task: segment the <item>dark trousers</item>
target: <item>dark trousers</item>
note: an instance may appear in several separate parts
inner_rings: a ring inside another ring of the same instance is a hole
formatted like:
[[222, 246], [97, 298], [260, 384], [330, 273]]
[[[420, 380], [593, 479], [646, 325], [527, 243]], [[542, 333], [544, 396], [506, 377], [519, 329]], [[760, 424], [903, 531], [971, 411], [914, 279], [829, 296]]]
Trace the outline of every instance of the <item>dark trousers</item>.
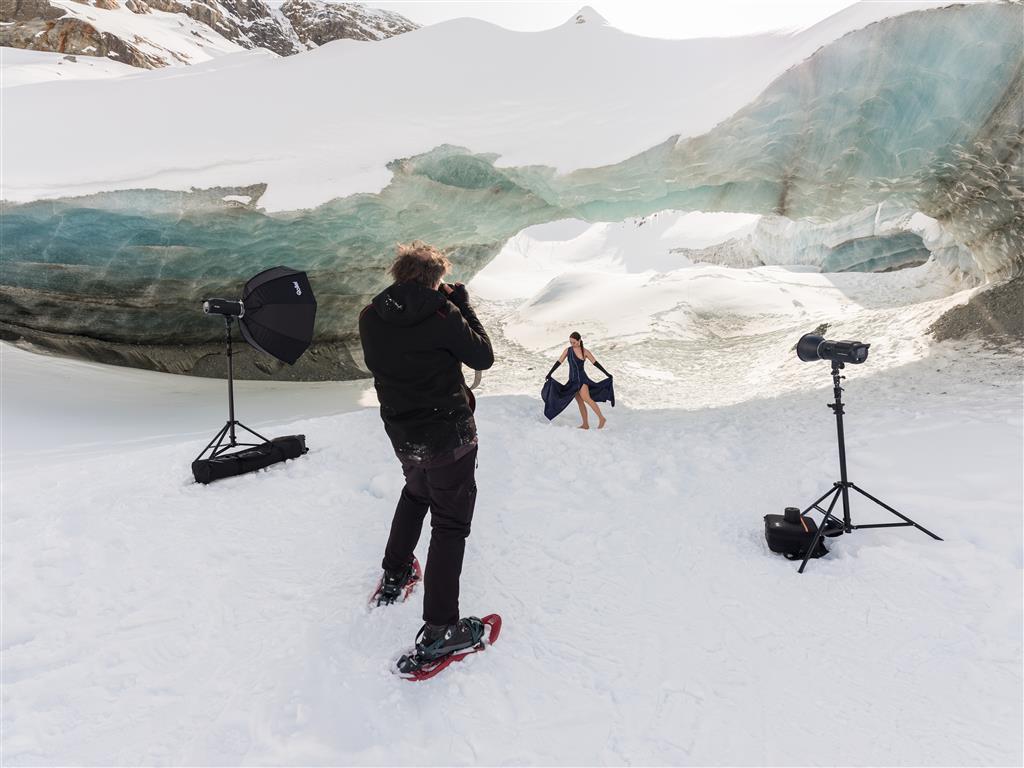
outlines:
[[459, 585], [466, 540], [470, 532], [476, 497], [475, 466], [477, 451], [475, 446], [469, 453], [448, 464], [427, 468], [403, 465], [406, 483], [396, 508], [382, 566], [388, 570], [398, 570], [411, 562], [428, 508], [431, 514], [431, 536], [424, 578], [425, 588], [423, 618], [426, 623], [445, 626], [459, 621]]

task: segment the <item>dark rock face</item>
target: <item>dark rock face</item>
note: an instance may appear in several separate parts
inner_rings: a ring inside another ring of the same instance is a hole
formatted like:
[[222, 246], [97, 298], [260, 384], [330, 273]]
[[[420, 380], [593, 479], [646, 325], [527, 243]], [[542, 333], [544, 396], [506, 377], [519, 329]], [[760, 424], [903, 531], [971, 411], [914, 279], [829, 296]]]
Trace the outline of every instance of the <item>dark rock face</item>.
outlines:
[[991, 286], [972, 297], [966, 304], [955, 307], [941, 316], [929, 329], [938, 341], [976, 336], [995, 342], [1005, 341], [1016, 342], [1024, 341], [1024, 276], [1020, 276]]
[[[0, 322], [0, 339], [34, 351], [89, 360], [106, 364], [140, 368], [170, 373], [216, 378], [227, 378], [227, 363], [223, 341], [198, 344], [134, 344], [113, 342], [75, 335], [49, 333]], [[238, 330], [233, 328], [233, 358], [234, 378], [239, 380], [312, 381], [331, 381], [363, 378], [369, 375], [363, 368], [362, 353], [358, 339], [314, 343], [293, 367], [256, 351], [241, 339]], [[223, 335], [223, 324], [218, 326], [215, 318], [206, 317], [207, 321]]]
[[[46, 3], [32, 0], [43, 16], [31, 20], [17, 21], [0, 29], [0, 46], [79, 55], [106, 57], [140, 68], [154, 68], [166, 66], [169, 62], [163, 58], [144, 53], [131, 43], [109, 33], [101, 32], [84, 20], [62, 15], [64, 11]], [[52, 13], [41, 7], [43, 4], [60, 16], [55, 19]], [[5, 11], [14, 3], [3, 6]], [[6, 12], [2, 19], [9, 21]]]
[[65, 14], [64, 10], [51, 5], [47, 0], [0, 0], [0, 21], [6, 23], [31, 21], [35, 20], [42, 21], [59, 18]]
[[337, 39], [379, 40], [416, 29], [416, 25], [400, 15], [382, 11], [369, 14], [363, 6], [351, 3], [326, 4], [317, 0], [289, 0], [281, 6], [281, 11], [291, 24], [300, 40], [306, 45], [319, 46]]
[[[177, 0], [124, 0], [124, 8], [135, 14], [149, 13], [153, 10], [184, 14], [244, 48], [264, 48], [283, 56], [291, 55], [337, 39], [380, 40], [415, 29], [417, 25], [397, 14], [372, 10], [355, 3], [332, 4], [314, 0], [289, 0], [276, 14], [264, 0], [198, 0], [188, 3]], [[0, 0], [0, 21], [6, 24], [0, 31], [0, 45], [24, 49], [109, 57], [134, 66], [149, 68], [167, 66], [173, 57], [186, 64], [188, 60], [172, 51], [165, 57], [143, 53], [127, 39], [96, 30], [92, 25], [43, 0]], [[121, 8], [120, 0], [80, 0], [83, 4], [109, 10]]]

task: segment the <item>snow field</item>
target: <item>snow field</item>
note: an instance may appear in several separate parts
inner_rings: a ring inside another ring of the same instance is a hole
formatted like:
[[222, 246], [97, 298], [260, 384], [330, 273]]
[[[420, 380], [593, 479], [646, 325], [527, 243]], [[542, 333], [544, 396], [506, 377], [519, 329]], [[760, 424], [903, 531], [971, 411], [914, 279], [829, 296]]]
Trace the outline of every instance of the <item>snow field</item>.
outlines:
[[[773, 79], [838, 37], [880, 19], [949, 2], [860, 2], [799, 33], [711, 39], [664, 40], [634, 36], [600, 23], [568, 24], [542, 32], [515, 32], [470, 18], [456, 19], [377, 42], [340, 40], [291, 57], [276, 58], [259, 51], [247, 51], [203, 28], [203, 42], [187, 33], [189, 18], [156, 12], [144, 16], [54, 0], [104, 30], [123, 33], [127, 24], [153, 43], [146, 51], [165, 55], [171, 49], [198, 63], [201, 69], [176, 68], [176, 78], [162, 72], [76, 84], [41, 82], [6, 93], [3, 128], [7, 142], [23, 151], [5, 156], [4, 197], [12, 203], [122, 189], [158, 188], [175, 190], [268, 183], [260, 205], [270, 212], [311, 208], [338, 197], [383, 189], [392, 177], [385, 164], [447, 144], [500, 154], [500, 166], [550, 165], [560, 172], [618, 162], [676, 136], [699, 136], [755, 98]], [[64, 126], [67, 114], [82, 115], [91, 127], [87, 154], [79, 142], [68, 142]], [[197, 114], [202, 114], [202, 142], [183, 142], [180, 137], [195, 134]], [[122, 113], [131, 104], [134, 131], [124, 132]], [[235, 60], [231, 67], [218, 66], [224, 56]], [[296, 83], [317, 83], [317, 88], [295, 88]]]
[[[191, 483], [187, 465], [202, 446], [196, 438], [133, 453], [6, 469], [3, 493], [3, 751], [7, 764], [809, 764], [1013, 764], [1021, 760], [1021, 387], [1019, 357], [941, 344], [923, 359], [868, 376], [870, 363], [847, 370], [847, 434], [851, 479], [946, 539], [937, 543], [915, 530], [861, 531], [841, 538], [804, 575], [765, 548], [762, 515], [816, 499], [838, 475], [827, 366], [821, 362], [820, 388], [699, 411], [608, 409], [608, 430], [582, 432], [570, 410], [548, 425], [536, 396], [480, 397], [479, 498], [463, 575], [462, 604], [465, 613], [501, 612], [506, 622], [497, 646], [420, 685], [398, 680], [387, 669], [418, 629], [421, 592], [405, 605], [369, 612], [366, 607], [402, 480], [374, 408], [279, 425], [272, 434], [306, 433], [311, 454], [265, 472], [202, 487]], [[854, 523], [889, 522], [889, 515], [855, 498]]]

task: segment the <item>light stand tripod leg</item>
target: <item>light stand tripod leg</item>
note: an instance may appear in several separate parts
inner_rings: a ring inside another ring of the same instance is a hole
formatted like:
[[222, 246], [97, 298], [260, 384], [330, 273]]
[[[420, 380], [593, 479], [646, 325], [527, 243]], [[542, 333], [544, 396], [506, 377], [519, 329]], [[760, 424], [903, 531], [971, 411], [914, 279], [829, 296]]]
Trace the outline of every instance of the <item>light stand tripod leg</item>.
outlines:
[[[918, 524], [914, 521], [900, 513], [891, 507], [851, 482], [849, 485], [861, 494], [885, 509], [894, 515], [905, 521], [906, 524], [914, 527], [920, 530], [936, 540], [943, 541], [943, 539]], [[863, 527], [873, 527], [871, 526], [854, 526], [854, 528]], [[897, 526], [902, 524], [893, 524]], [[887, 526], [878, 526], [882, 528]]]
[[[800, 566], [798, 569], [798, 573], [802, 574], [812, 554], [815, 550], [822, 538], [826, 523], [832, 516], [832, 512], [841, 494], [842, 487], [838, 485], [829, 492], [833, 497], [826, 511], [821, 524], [818, 528], [810, 546], [806, 553]], [[811, 506], [817, 506], [820, 501]]]
[[836, 493], [838, 489], [837, 487], [833, 487], [805, 509], [801, 512], [801, 516], [805, 515], [812, 509], [818, 509], [818, 511], [822, 511], [818, 505], [830, 495]]
[[215, 454], [228, 430], [230, 426], [230, 422], [227, 422], [213, 438], [198, 456], [196, 460], [201, 459], [213, 446], [213, 453]]
[[270, 442], [269, 440], [253, 430], [242, 423], [236, 421], [235, 424], [239, 427], [247, 431], [264, 442]]

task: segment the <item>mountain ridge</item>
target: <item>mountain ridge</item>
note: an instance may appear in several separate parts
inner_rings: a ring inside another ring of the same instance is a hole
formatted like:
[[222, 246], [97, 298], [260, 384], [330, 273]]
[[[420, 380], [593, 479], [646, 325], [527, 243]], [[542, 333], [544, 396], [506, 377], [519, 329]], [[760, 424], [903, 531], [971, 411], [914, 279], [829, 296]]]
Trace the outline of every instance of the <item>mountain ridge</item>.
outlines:
[[274, 6], [260, 0], [0, 0], [0, 45], [22, 49], [107, 58], [144, 69], [193, 64], [245, 49], [263, 48], [285, 57], [340, 39], [376, 41], [417, 29], [418, 25], [397, 13], [369, 8], [359, 3], [332, 3], [321, 0], [290, 0]]

